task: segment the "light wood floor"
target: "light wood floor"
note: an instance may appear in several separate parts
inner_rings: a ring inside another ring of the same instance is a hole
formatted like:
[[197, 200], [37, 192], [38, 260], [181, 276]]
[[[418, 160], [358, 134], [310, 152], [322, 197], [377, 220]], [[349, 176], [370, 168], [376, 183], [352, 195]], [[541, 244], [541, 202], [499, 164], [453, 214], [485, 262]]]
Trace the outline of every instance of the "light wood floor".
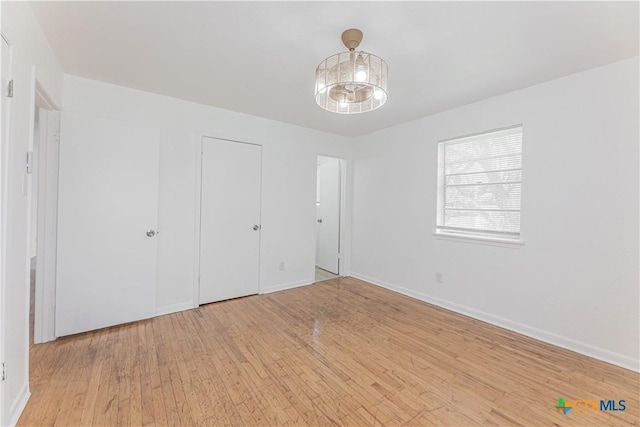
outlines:
[[[638, 374], [422, 303], [351, 278], [341, 278], [282, 292], [227, 301], [153, 319], [60, 339], [54, 342], [33, 347], [31, 363], [31, 398], [18, 425], [293, 425], [575, 425], [638, 425]], [[559, 396], [566, 400], [587, 399], [626, 399], [626, 412], [571, 412], [565, 416], [554, 408]]]

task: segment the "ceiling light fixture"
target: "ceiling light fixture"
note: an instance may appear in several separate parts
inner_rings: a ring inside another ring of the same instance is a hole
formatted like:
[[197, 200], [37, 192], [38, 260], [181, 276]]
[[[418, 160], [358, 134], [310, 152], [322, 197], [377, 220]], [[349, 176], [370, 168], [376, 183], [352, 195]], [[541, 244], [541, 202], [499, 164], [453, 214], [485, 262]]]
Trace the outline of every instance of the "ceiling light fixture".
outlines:
[[342, 41], [349, 51], [333, 55], [322, 61], [316, 70], [315, 99], [317, 104], [328, 111], [343, 114], [353, 114], [367, 112], [379, 108], [387, 102], [388, 65], [379, 57], [363, 51], [358, 52], [354, 50], [362, 42], [363, 34], [359, 29], [348, 29], [342, 33]]

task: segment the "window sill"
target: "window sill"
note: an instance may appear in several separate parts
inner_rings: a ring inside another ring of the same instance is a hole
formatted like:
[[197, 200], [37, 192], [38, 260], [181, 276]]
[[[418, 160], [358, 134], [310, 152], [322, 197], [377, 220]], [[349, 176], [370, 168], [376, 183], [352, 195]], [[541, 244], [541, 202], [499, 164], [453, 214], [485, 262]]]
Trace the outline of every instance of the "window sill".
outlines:
[[518, 249], [524, 245], [524, 241], [520, 240], [510, 240], [490, 237], [468, 236], [438, 232], [434, 232], [433, 236], [441, 240], [456, 241], [454, 242], [477, 244]]

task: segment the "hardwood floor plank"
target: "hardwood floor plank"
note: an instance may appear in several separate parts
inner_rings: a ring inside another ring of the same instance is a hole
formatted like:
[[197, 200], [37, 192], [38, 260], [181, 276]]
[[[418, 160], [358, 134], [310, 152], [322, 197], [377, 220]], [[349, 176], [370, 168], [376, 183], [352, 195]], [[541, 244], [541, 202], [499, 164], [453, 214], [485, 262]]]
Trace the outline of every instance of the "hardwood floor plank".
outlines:
[[[640, 425], [640, 374], [581, 355], [389, 291], [352, 278], [340, 278], [286, 291], [210, 304], [186, 311], [61, 339], [31, 348], [31, 397], [18, 425], [100, 426], [117, 425], [194, 426], [357, 426], [564, 425], [569, 426]], [[560, 396], [569, 401], [581, 399], [625, 399], [627, 408], [625, 412], [578, 411], [565, 415], [554, 408]]]

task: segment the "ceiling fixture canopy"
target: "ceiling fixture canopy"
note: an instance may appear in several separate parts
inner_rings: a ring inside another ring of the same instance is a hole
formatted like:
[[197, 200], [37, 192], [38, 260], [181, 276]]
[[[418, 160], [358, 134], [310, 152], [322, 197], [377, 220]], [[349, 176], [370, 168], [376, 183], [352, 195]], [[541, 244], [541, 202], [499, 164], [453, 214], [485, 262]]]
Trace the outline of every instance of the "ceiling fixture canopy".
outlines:
[[317, 104], [328, 111], [343, 114], [353, 114], [367, 112], [379, 108], [386, 103], [387, 99], [388, 67], [385, 61], [375, 55], [363, 51], [355, 52], [364, 35], [359, 29], [348, 29], [342, 33], [342, 41], [349, 51], [330, 56], [321, 62], [316, 71], [315, 98]]

